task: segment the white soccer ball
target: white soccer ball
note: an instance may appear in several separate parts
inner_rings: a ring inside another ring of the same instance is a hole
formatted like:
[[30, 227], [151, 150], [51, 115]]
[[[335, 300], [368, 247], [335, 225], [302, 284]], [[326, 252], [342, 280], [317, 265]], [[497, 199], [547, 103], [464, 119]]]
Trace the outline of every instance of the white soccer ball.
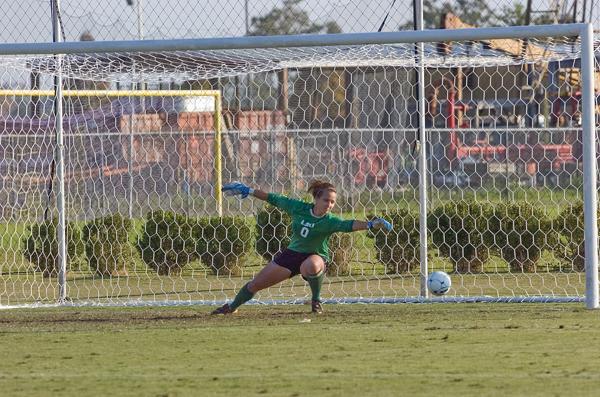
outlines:
[[451, 286], [451, 280], [448, 274], [442, 271], [435, 271], [430, 274], [427, 280], [427, 284], [429, 291], [433, 294], [437, 296], [446, 294], [449, 290]]

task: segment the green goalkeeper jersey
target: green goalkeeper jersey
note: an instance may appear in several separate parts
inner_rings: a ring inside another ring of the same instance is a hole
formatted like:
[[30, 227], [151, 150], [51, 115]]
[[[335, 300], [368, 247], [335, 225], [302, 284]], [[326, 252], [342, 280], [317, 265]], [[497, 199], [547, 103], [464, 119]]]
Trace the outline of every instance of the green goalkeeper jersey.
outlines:
[[291, 216], [292, 222], [292, 234], [290, 243], [287, 248], [302, 253], [314, 253], [319, 255], [324, 258], [326, 262], [330, 261], [328, 242], [330, 235], [337, 232], [351, 232], [354, 220], [343, 220], [329, 213], [319, 217], [313, 215], [313, 211], [314, 204], [272, 193], [268, 193], [268, 200], [269, 203], [285, 211]]

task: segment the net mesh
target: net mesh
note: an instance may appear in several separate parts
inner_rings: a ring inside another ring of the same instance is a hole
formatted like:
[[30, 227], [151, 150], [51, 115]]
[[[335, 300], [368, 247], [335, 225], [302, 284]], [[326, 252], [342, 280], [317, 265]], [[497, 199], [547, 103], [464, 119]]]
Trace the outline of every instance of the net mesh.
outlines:
[[[127, 53], [73, 54], [62, 56], [60, 70], [65, 78], [119, 82], [125, 83], [129, 81], [153, 83], [176, 80], [208, 79], [273, 71], [284, 68], [331, 67], [352, 67], [383, 66], [411, 68], [416, 66], [419, 59], [413, 43], [388, 45], [366, 45], [228, 50]], [[425, 43], [422, 56], [424, 66], [442, 68], [500, 66], [556, 61], [580, 58], [580, 41], [576, 38], [555, 38], [543, 40], [538, 39], [520, 40], [505, 39], [480, 42]], [[2, 67], [35, 71], [45, 74], [54, 74], [58, 68], [53, 55], [32, 57], [28, 56], [2, 57]], [[595, 41], [595, 50], [599, 47], [600, 41]]]
[[[273, 49], [89, 54], [66, 55], [59, 62], [52, 56], [0, 57], [0, 170], [1, 268], [0, 305], [52, 303], [58, 299], [56, 226], [55, 123], [51, 86], [59, 69], [64, 79], [64, 114], [68, 265], [67, 296], [76, 304], [221, 302], [230, 298], [288, 243], [288, 217], [257, 200], [221, 199], [215, 187], [216, 155], [222, 159], [222, 181], [240, 180], [252, 186], [301, 199], [310, 199], [305, 190], [312, 179], [326, 179], [338, 187], [336, 214], [346, 219], [368, 219], [376, 214], [392, 221], [395, 229], [389, 234], [363, 232], [334, 236], [330, 242], [333, 259], [329, 264], [322, 298], [332, 301], [418, 301], [420, 292], [419, 188], [418, 157], [423, 150], [427, 159], [429, 269], [448, 271], [454, 284], [446, 300], [579, 300], [586, 288], [583, 270], [582, 161], [580, 42], [570, 37], [545, 40], [427, 43], [420, 57], [412, 44]], [[303, 279], [294, 278], [257, 294], [258, 302], [300, 302], [311, 296]], [[417, 60], [425, 65], [426, 125], [428, 142], [418, 142]], [[221, 134], [220, 153], [214, 143]]]

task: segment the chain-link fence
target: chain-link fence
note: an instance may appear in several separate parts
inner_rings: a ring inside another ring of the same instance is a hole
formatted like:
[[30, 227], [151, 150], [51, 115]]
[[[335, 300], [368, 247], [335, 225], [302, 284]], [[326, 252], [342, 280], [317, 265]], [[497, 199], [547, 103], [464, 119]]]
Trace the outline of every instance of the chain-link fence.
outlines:
[[[345, 32], [375, 32], [384, 24], [383, 31], [391, 31], [412, 28], [412, 0], [392, 0], [376, 3], [366, 0], [335, 0], [329, 1], [307, 0], [251, 0], [203, 1], [179, 0], [166, 3], [158, 0], [103, 0], [88, 2], [60, 0], [61, 28], [66, 41], [76, 41], [80, 39], [113, 40], [187, 38], [199, 38], [270, 34]], [[446, 1], [425, 0], [424, 5], [425, 26], [431, 28], [440, 27], [443, 14], [449, 12], [457, 16], [461, 22], [454, 19], [446, 20], [446, 28], [463, 23], [478, 27], [575, 22], [591, 22], [596, 29], [600, 29], [600, 12], [596, 1], [577, 1], [531, 0], [531, 10], [527, 10], [527, 0], [515, 1], [503, 0], [494, 2], [474, 0]], [[25, 0], [20, 2], [6, 2], [1, 17], [0, 40], [4, 42], [52, 42], [52, 20], [49, 0]]]

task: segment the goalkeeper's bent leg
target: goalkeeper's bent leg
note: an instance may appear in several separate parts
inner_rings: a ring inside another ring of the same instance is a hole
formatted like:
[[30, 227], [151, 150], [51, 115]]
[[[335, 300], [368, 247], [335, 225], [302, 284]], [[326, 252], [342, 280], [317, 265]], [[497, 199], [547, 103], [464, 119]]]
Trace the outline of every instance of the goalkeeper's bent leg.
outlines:
[[320, 301], [320, 295], [323, 282], [324, 278], [325, 271], [321, 270], [320, 272], [314, 275], [308, 275], [304, 277], [308, 283], [311, 289], [312, 295], [312, 301]]
[[253, 280], [243, 286], [239, 291], [231, 304], [227, 305], [231, 313], [238, 309], [238, 307], [252, 299], [257, 292], [270, 287], [290, 277], [291, 271], [273, 262], [271, 262], [266, 266], [255, 276]]
[[232, 311], [236, 310], [238, 307], [252, 299], [254, 295], [254, 293], [250, 292], [248, 288], [248, 284], [247, 282], [240, 290], [237, 294], [232, 303], [229, 305]]

